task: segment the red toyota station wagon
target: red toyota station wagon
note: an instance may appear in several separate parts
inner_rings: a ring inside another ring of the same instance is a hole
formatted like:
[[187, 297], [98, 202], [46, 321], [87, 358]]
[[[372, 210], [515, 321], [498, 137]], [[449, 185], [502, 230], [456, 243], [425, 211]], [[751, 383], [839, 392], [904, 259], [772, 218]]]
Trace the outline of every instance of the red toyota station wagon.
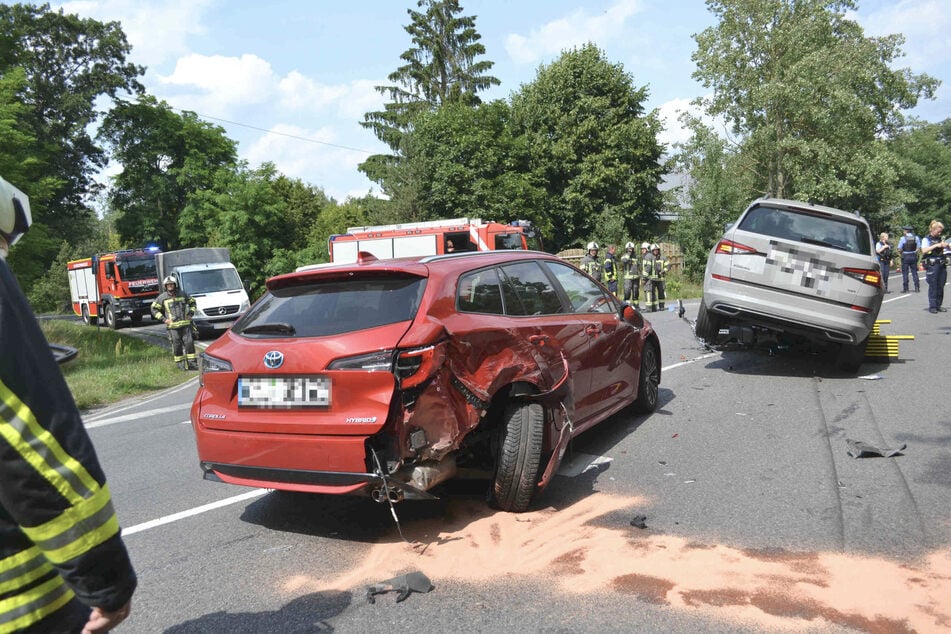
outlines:
[[205, 478], [240, 485], [304, 492], [369, 495], [379, 502], [434, 498], [431, 489], [449, 478], [474, 475], [489, 480], [489, 502], [498, 509], [521, 512], [551, 480], [571, 438], [629, 406], [641, 414], [657, 408], [661, 366], [660, 342], [649, 322], [576, 267], [552, 255], [528, 251], [493, 251], [383, 260], [362, 252], [356, 263], [309, 266], [268, 280], [267, 291], [233, 327], [201, 354], [201, 384], [190, 413]]

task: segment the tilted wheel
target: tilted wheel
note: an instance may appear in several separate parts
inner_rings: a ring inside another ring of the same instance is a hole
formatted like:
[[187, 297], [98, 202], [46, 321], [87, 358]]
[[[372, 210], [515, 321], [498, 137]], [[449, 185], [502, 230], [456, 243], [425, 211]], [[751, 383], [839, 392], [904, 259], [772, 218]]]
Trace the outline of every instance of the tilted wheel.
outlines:
[[660, 359], [656, 345], [650, 341], [646, 341], [642, 350], [640, 374], [638, 384], [638, 395], [632, 406], [635, 411], [642, 414], [655, 411], [658, 405], [659, 395], [660, 369]]
[[495, 477], [490, 495], [490, 503], [493, 507], [510, 512], [522, 512], [528, 509], [536, 487], [543, 445], [544, 423], [544, 408], [538, 403], [513, 403], [506, 406], [499, 432], [499, 444]]
[[707, 310], [705, 304], [701, 302], [698, 311], [695, 327], [695, 333], [697, 337], [708, 343], [714, 343], [718, 337], [720, 325], [718, 316]]

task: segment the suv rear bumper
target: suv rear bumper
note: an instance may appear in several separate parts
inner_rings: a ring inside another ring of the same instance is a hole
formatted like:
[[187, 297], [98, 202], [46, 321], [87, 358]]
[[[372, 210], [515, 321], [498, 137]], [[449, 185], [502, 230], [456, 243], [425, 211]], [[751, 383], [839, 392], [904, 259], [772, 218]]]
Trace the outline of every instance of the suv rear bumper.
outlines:
[[755, 300], [751, 301], [748, 288], [743, 284], [718, 280], [713, 288], [708, 284], [704, 291], [703, 300], [707, 309], [721, 316], [721, 325], [753, 325], [772, 330], [797, 334], [811, 340], [854, 345], [864, 341], [874, 325], [874, 317], [878, 312], [878, 307], [866, 312], [833, 302], [823, 302], [820, 310], [816, 310], [819, 300], [806, 297], [792, 297], [787, 294], [763, 288], [755, 288]]

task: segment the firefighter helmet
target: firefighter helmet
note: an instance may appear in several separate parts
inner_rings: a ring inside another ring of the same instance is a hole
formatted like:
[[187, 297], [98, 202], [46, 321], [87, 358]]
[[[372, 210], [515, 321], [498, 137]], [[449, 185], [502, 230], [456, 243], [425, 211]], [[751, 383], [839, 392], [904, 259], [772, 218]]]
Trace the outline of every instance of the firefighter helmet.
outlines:
[[177, 288], [178, 284], [177, 280], [174, 275], [169, 275], [164, 278], [163, 282], [163, 286], [165, 286], [169, 284], [175, 285]]
[[644, 249], [650, 249], [650, 247], [649, 243], [645, 242], [641, 244], [641, 248]]
[[650, 247], [651, 250], [659, 250], [660, 248], [659, 244], [655, 243], [653, 243]]
[[12, 247], [29, 228], [32, 221], [29, 199], [24, 193], [0, 177], [0, 236], [6, 243], [6, 247]]
[[625, 244], [625, 249], [632, 249], [636, 248], [636, 246], [632, 241], [631, 243], [630, 241]]
[[597, 242], [592, 241], [587, 244], [587, 249], [590, 250], [599, 250], [600, 248]]

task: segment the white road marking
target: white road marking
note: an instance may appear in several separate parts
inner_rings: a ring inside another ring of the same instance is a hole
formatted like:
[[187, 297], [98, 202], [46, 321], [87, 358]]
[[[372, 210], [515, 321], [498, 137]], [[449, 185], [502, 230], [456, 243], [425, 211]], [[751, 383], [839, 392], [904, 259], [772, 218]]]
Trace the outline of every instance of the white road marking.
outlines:
[[213, 510], [255, 498], [268, 493], [270, 489], [255, 489], [240, 495], [235, 496], [197, 507], [136, 525], [122, 530], [121, 533], [123, 537], [140, 532]]
[[118, 416], [97, 420], [93, 422], [85, 423], [86, 429], [91, 429], [128, 421], [133, 420], [137, 420], [148, 417], [152, 415], [162, 414], [191, 408], [192, 402], [181, 404]]

